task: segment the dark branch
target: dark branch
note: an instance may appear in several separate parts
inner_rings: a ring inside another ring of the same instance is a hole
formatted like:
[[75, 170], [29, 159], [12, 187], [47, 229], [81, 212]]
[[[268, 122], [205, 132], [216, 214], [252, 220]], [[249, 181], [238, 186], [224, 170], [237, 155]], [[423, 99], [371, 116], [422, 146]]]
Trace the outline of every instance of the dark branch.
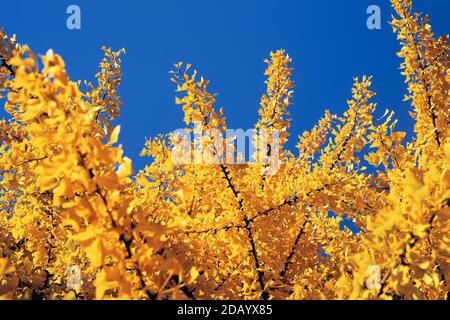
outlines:
[[289, 269], [289, 267], [292, 263], [292, 260], [295, 254], [301, 238], [305, 231], [306, 227], [309, 222], [309, 220], [305, 220], [300, 228], [300, 229], [296, 237], [292, 247], [284, 263], [284, 265], [283, 269], [280, 273], [280, 277], [281, 277], [283, 282], [286, 284], [287, 280], [286, 276]]

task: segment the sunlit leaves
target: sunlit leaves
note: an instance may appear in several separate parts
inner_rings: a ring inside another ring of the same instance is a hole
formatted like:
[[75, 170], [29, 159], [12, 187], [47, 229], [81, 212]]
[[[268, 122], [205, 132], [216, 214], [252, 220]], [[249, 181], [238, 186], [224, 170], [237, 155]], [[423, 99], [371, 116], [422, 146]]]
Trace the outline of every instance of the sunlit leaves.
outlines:
[[[279, 133], [280, 167], [273, 175], [264, 174], [268, 163], [231, 163], [207, 160], [225, 160], [218, 150], [227, 146], [235, 153], [233, 138], [203, 137], [190, 141], [177, 134], [159, 135], [147, 140], [141, 155], [149, 157], [148, 165], [133, 176], [132, 161], [124, 156], [119, 142], [120, 126], [112, 122], [120, 115], [121, 50], [116, 52], [105, 48], [96, 84], [73, 82], [67, 73], [63, 59], [52, 51], [39, 58], [27, 47], [15, 44], [15, 40], [0, 32], [0, 94], [8, 97], [4, 107], [11, 117], [0, 121], [0, 298], [13, 299], [236, 299], [448, 299], [450, 266], [450, 139], [448, 135], [449, 75], [448, 37], [434, 38], [427, 19], [413, 12], [410, 0], [391, 0], [396, 13], [392, 25], [401, 43], [402, 72], [405, 77], [415, 125], [413, 138], [408, 142], [406, 132], [397, 131], [394, 112], [377, 110], [371, 77], [355, 77], [345, 112], [339, 116], [327, 111], [310, 130], [299, 136], [297, 157], [284, 147], [289, 135], [293, 90], [291, 59], [283, 50], [272, 52], [266, 62], [266, 90], [261, 99], [255, 129]], [[171, 80], [176, 86], [175, 104], [182, 109], [188, 133], [210, 130], [226, 133], [224, 110], [216, 106], [216, 95], [209, 91], [208, 82], [187, 64], [174, 64]], [[173, 156], [190, 149], [206, 153], [198, 158], [189, 153], [190, 161], [180, 162]], [[67, 286], [74, 265], [80, 270], [81, 283], [74, 289]]]

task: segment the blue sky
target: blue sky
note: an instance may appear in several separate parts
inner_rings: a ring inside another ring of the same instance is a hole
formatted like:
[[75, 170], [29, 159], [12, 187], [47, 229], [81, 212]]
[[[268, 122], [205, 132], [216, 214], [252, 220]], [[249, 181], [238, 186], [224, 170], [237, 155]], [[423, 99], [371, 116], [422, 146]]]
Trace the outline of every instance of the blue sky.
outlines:
[[[228, 127], [248, 129], [256, 122], [260, 96], [264, 91], [264, 60], [270, 52], [282, 48], [293, 58], [294, 78], [296, 85], [294, 104], [291, 108], [293, 120], [289, 146], [293, 148], [301, 132], [312, 127], [327, 108], [336, 113], [343, 113], [349, 96], [353, 77], [365, 74], [374, 76], [374, 86], [381, 115], [386, 107], [396, 111], [400, 129], [411, 131], [412, 123], [408, 115], [409, 106], [401, 102], [406, 89], [398, 69], [400, 61], [395, 54], [399, 48], [396, 38], [388, 24], [392, 12], [388, 0], [335, 0], [307, 1], [303, 0], [249, 1], [228, 0], [224, 1], [156, 1], [134, 0], [57, 1], [51, 0], [29, 1], [16, 0], [3, 3], [0, 13], [0, 25], [10, 34], [16, 33], [19, 42], [28, 44], [35, 52], [44, 53], [50, 48], [62, 55], [73, 80], [84, 79], [92, 81], [102, 57], [101, 46], [106, 45], [115, 49], [126, 48], [123, 66], [124, 77], [120, 93], [124, 102], [120, 123], [122, 127], [120, 142], [124, 145], [126, 155], [132, 158], [136, 169], [141, 169], [147, 160], [138, 157], [146, 138], [183, 127], [181, 110], [174, 103], [174, 87], [167, 75], [173, 62], [184, 61], [192, 63], [199, 73], [211, 81], [210, 90], [219, 93], [217, 106], [224, 106]], [[450, 31], [449, 0], [415, 0], [415, 9], [430, 14], [432, 27], [436, 34], [446, 34]], [[81, 7], [82, 30], [71, 30], [66, 29], [66, 9], [71, 3]], [[381, 30], [366, 29], [367, 7], [373, 4], [380, 5], [383, 21]]]

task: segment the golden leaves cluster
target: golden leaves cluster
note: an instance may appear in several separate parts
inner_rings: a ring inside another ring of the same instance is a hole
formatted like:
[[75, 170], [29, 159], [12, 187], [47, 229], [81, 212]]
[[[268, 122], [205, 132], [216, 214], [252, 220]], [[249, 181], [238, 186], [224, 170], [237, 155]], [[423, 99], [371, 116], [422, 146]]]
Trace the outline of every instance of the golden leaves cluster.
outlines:
[[[39, 70], [38, 59], [28, 47], [16, 45], [14, 39], [0, 32], [0, 92], [8, 96], [4, 106], [11, 116], [0, 122], [0, 298], [11, 299], [423, 299], [447, 299], [450, 288], [450, 206], [449, 67], [448, 36], [435, 38], [427, 18], [413, 12], [411, 0], [391, 0], [397, 15], [391, 22], [401, 44], [402, 73], [405, 77], [415, 125], [411, 141], [405, 142], [406, 134], [397, 130], [393, 111], [378, 112], [371, 77], [355, 78], [347, 110], [340, 116], [327, 111], [314, 127], [300, 135], [297, 146], [298, 156], [283, 148], [289, 135], [293, 89], [291, 58], [282, 50], [271, 53], [265, 74], [267, 89], [261, 99], [256, 129], [279, 133], [280, 166], [272, 176], [263, 173], [269, 163], [226, 163], [221, 149], [234, 151], [234, 141], [206, 135], [187, 142], [177, 134], [161, 135], [147, 141], [141, 155], [150, 157], [148, 165], [136, 175], [118, 143], [120, 128], [111, 124], [120, 114], [121, 53], [105, 48], [96, 84], [71, 81], [60, 56], [50, 51], [41, 58], [43, 67]], [[188, 132], [215, 130], [223, 135], [226, 130], [226, 121], [222, 108], [216, 108], [216, 95], [208, 90], [208, 82], [188, 65], [177, 63], [170, 75], [177, 88], [176, 104], [181, 106]], [[184, 149], [204, 151], [201, 159], [193, 157], [191, 162], [177, 162], [172, 155]], [[81, 270], [79, 287], [68, 286], [73, 265]], [[353, 231], [346, 227], [347, 223], [354, 223]]]

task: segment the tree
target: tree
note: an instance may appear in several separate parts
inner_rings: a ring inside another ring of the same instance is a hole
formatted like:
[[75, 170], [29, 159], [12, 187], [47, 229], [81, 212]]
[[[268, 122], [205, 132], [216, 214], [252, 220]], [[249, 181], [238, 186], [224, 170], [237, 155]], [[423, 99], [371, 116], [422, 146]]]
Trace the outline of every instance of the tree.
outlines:
[[[448, 36], [435, 38], [427, 18], [413, 12], [411, 0], [391, 0], [397, 15], [391, 22], [402, 47], [399, 53], [412, 107], [415, 123], [413, 140], [404, 143], [405, 133], [395, 130], [395, 115], [390, 110], [378, 117], [370, 77], [355, 78], [347, 111], [339, 116], [327, 111], [313, 128], [299, 137], [297, 155], [283, 147], [289, 135], [291, 99], [293, 95], [291, 59], [282, 49], [272, 53], [266, 63], [267, 91], [261, 98], [259, 116], [253, 135], [254, 161], [245, 163], [224, 161], [229, 158], [241, 157], [234, 138], [223, 139], [227, 129], [223, 110], [215, 109], [215, 94], [208, 91], [208, 81], [198, 77], [189, 64], [177, 63], [171, 73], [178, 92], [175, 102], [183, 108], [188, 133], [199, 133], [192, 141], [179, 134], [161, 135], [147, 141], [141, 155], [151, 157], [147, 167], [133, 176], [131, 164], [117, 144], [120, 127], [114, 127], [111, 121], [120, 115], [121, 100], [117, 93], [121, 81], [120, 56], [125, 51], [114, 52], [106, 48], [96, 84], [75, 82], [69, 79], [62, 58], [51, 51], [41, 58], [44, 67], [39, 71], [37, 58], [30, 49], [1, 33], [0, 92], [8, 97], [4, 108], [12, 117], [0, 122], [2, 136], [0, 152], [0, 297], [8, 299], [379, 299], [447, 299], [449, 294], [450, 254], [450, 208], [449, 65]], [[360, 232], [339, 228], [344, 219], [352, 220]], [[77, 286], [67, 286], [72, 281], [74, 265], [79, 272]], [[190, 161], [176, 161], [187, 149]]]

